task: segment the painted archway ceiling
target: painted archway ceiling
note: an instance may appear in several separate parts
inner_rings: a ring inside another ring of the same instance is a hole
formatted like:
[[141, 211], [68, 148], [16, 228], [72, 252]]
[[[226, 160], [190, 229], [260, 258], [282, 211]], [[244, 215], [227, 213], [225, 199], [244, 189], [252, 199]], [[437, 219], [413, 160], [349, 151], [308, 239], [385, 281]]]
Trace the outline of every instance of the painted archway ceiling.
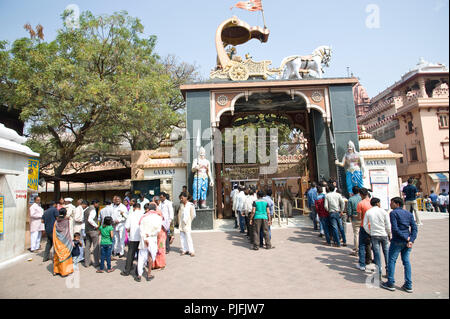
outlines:
[[236, 100], [234, 113], [241, 112], [252, 112], [289, 111], [294, 111], [299, 110], [306, 109], [306, 104], [305, 100], [301, 97], [296, 95], [293, 100], [291, 96], [284, 93], [254, 93], [248, 97], [248, 101], [247, 102], [244, 96]]

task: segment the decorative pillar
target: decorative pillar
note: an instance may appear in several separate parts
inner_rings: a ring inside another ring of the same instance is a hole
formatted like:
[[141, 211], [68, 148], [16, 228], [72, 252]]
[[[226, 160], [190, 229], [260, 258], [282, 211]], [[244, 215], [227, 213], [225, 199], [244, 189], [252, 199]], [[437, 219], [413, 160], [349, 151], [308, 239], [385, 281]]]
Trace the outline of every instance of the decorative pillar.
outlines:
[[420, 96], [423, 98], [428, 98], [428, 96], [426, 92], [425, 81], [426, 80], [422, 77], [421, 76], [418, 80], [419, 85], [420, 89]]

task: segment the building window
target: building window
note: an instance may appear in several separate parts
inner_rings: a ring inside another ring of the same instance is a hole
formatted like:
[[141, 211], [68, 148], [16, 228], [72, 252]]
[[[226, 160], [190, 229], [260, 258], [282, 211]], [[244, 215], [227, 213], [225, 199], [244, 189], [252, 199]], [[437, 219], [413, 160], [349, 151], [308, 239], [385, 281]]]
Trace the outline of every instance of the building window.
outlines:
[[442, 115], [439, 115], [439, 128], [446, 128], [450, 127], [448, 125], [448, 115], [444, 114], [440, 114]]
[[407, 132], [409, 133], [413, 133], [413, 125], [412, 121], [408, 121], [407, 126]]
[[[403, 157], [400, 157], [399, 160], [400, 164], [403, 164]], [[400, 153], [398, 154], [402, 154], [402, 155], [404, 154]]]
[[409, 149], [410, 156], [410, 160], [411, 162], [416, 161], [418, 161], [417, 148], [411, 148], [413, 149]]
[[444, 159], [449, 159], [449, 143], [448, 141], [446, 142], [441, 142], [442, 147], [443, 151]]

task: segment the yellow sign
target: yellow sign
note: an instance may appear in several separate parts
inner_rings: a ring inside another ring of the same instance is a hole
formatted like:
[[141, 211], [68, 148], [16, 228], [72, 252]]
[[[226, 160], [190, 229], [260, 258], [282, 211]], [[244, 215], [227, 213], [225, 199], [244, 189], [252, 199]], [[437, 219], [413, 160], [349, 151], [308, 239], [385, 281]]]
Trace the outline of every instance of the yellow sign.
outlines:
[[28, 188], [34, 190], [38, 191], [39, 171], [39, 160], [37, 159], [31, 159], [31, 157], [28, 161]]
[[4, 196], [0, 196], [0, 234], [3, 234], [4, 230]]

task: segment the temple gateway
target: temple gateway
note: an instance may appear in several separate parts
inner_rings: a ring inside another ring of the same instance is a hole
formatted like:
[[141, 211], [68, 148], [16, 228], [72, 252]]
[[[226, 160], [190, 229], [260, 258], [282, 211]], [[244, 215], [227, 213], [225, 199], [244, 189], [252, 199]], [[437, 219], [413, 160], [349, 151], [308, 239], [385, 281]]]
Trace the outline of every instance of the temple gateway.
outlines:
[[[353, 77], [337, 78], [322, 78], [323, 67], [327, 66], [331, 55], [331, 49], [325, 45], [317, 48], [312, 55], [300, 56], [291, 56], [283, 60], [279, 68], [269, 68], [272, 62], [267, 60], [256, 62], [248, 55], [243, 58], [237, 55], [236, 46], [255, 38], [263, 42], [268, 40], [269, 32], [268, 28], [252, 27], [235, 17], [220, 24], [216, 32], [217, 65], [211, 72], [211, 79], [207, 81], [182, 85], [180, 89], [186, 101], [186, 131], [190, 149], [187, 158], [187, 183], [190, 193], [193, 193], [195, 173], [192, 166], [200, 147], [207, 149], [206, 158], [211, 164], [211, 177], [213, 186], [208, 188], [205, 208], [198, 210], [198, 214], [200, 229], [213, 228], [214, 218], [232, 218], [230, 194], [233, 184], [253, 185], [259, 189], [271, 188], [275, 196], [284, 185], [291, 186], [291, 191], [295, 194], [303, 194], [309, 181], [315, 181], [335, 179], [346, 196], [345, 169], [334, 164], [337, 159], [341, 160], [347, 150], [348, 141], [352, 141], [358, 152], [359, 144], [355, 110], [352, 87], [358, 83], [358, 79]], [[226, 129], [243, 127], [278, 127], [286, 132], [284, 141], [277, 149], [277, 170], [268, 174], [261, 174], [261, 163], [239, 163], [225, 159], [225, 142], [217, 142], [217, 131], [224, 136]]]

